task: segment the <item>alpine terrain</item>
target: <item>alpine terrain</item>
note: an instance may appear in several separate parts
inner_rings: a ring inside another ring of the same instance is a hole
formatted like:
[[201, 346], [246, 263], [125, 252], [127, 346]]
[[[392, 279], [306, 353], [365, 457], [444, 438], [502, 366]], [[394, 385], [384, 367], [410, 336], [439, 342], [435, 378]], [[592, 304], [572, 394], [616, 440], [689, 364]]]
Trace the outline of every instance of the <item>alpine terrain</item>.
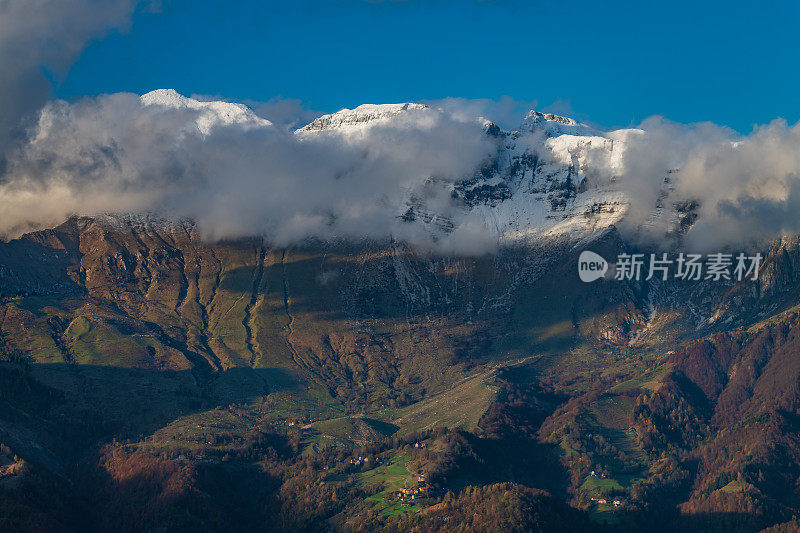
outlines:
[[[644, 223], [625, 228], [632, 202], [617, 180], [629, 144], [644, 134], [640, 129], [601, 131], [568, 118], [532, 111], [510, 132], [478, 117], [474, 120], [491, 152], [476, 169], [453, 182], [433, 174], [423, 187], [409, 187], [394, 212], [399, 234], [355, 239], [343, 233], [294, 240], [256, 231], [248, 238], [209, 235], [193, 218], [137, 211], [73, 217], [0, 243], [0, 530], [79, 531], [451, 531], [454, 524], [471, 531], [681, 530], [786, 531], [800, 527], [800, 240], [787, 235], [763, 247], [756, 279], [603, 278], [587, 284], [578, 278], [578, 256], [589, 249], [614, 264], [620, 254], [679, 252], [701, 206], [675, 193], [676, 168], [659, 177]], [[360, 106], [326, 115], [286, 135], [300, 143], [347, 143], [380, 128], [396, 128], [439, 111], [422, 103]], [[276, 127], [243, 105], [193, 100], [168, 89], [142, 95], [140, 104], [153, 114], [190, 109], [197, 117], [185, 133], [202, 137], [233, 125], [253, 132]], [[488, 228], [489, 244], [461, 233], [472, 227]]]

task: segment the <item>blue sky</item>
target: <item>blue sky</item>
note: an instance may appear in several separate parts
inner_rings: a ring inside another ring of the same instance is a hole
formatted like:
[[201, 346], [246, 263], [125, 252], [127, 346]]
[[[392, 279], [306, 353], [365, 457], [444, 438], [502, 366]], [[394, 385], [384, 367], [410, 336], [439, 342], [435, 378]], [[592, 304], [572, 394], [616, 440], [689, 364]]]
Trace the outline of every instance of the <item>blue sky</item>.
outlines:
[[90, 44], [75, 65], [56, 83], [56, 95], [65, 98], [122, 91], [142, 93], [157, 88], [174, 88], [184, 94], [218, 95], [227, 99], [265, 101], [277, 97], [300, 99], [307, 107], [326, 112], [368, 103], [428, 100], [449, 97], [500, 99], [503, 95], [608, 127], [636, 124], [654, 114], [679, 122], [713, 121], [748, 133], [752, 127], [782, 116], [792, 123], [800, 119], [800, 40], [800, 2], [699, 2], [507, 1], [440, 1], [370, 2], [350, 0], [276, 2], [203, 0], [162, 0], [159, 9], [138, 10], [129, 29]]

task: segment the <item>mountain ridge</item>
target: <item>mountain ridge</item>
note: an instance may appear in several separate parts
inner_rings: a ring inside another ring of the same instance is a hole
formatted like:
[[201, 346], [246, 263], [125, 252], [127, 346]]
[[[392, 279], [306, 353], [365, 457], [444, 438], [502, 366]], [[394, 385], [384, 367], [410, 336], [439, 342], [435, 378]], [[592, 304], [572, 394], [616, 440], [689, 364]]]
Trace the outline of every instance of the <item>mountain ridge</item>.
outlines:
[[[503, 149], [481, 169], [452, 185], [459, 207], [522, 237], [502, 239], [491, 254], [434, 253], [390, 236], [369, 239], [307, 238], [281, 246], [263, 235], [209, 241], [191, 218], [166, 217], [158, 212], [69, 217], [65, 222], [0, 244], [0, 529], [106, 530], [123, 521], [144, 529], [166, 524], [177, 529], [251, 530], [269, 522], [279, 529], [331, 529], [336, 530], [446, 528], [447, 519], [472, 513], [479, 527], [491, 530], [511, 519], [522, 529], [555, 527], [609, 530], [721, 527], [749, 531], [790, 522], [798, 510], [797, 473], [800, 368], [795, 361], [800, 300], [800, 239], [786, 236], [765, 247], [757, 280], [602, 279], [584, 284], [577, 275], [578, 256], [587, 248], [606, 258], [657, 251], [618, 229], [626, 208], [622, 195], [593, 173], [590, 162], [601, 156], [618, 165], [620, 138], [571, 135], [545, 125], [532, 134], [484, 130]], [[454, 228], [420, 197], [398, 215], [445, 235]], [[679, 209], [654, 207], [652, 217], [685, 217]], [[212, 110], [208, 133], [230, 118]], [[535, 114], [535, 119], [573, 128], [581, 125]], [[406, 488], [424, 496], [408, 500]]]

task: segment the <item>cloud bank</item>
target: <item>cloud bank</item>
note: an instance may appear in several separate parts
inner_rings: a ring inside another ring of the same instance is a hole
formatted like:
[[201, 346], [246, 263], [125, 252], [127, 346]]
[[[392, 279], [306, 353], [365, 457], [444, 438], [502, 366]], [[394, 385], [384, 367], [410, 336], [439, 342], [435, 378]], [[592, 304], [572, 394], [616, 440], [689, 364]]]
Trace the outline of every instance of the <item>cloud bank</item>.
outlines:
[[[473, 254], [493, 250], [501, 238], [482, 210], [470, 210], [452, 195], [455, 184], [475, 176], [478, 169], [497, 154], [498, 143], [472, 114], [474, 103], [460, 108], [453, 99], [446, 108], [411, 108], [388, 119], [297, 134], [283, 124], [274, 124], [243, 105], [192, 100], [171, 91], [157, 91], [144, 96], [123, 93], [83, 99], [73, 103], [53, 100], [43, 108], [29, 138], [9, 155], [0, 185], [0, 234], [9, 237], [25, 231], [58, 224], [73, 214], [150, 212], [162, 217], [194, 219], [205, 236], [214, 239], [262, 234], [279, 246], [307, 239], [394, 239], [443, 253]], [[619, 228], [629, 237], [650, 244], [705, 249], [758, 245], [800, 230], [800, 127], [777, 120], [744, 136], [714, 124], [681, 125], [654, 118], [624, 135], [608, 134], [625, 140], [621, 159], [612, 163], [602, 143], [577, 164], [593, 186], [610, 186], [624, 193], [630, 204]], [[545, 160], [557, 160], [543, 132], [527, 134], [524, 146]], [[677, 219], [690, 220], [677, 235]], [[407, 221], [412, 210], [414, 223]]]
[[[499, 230], [453, 197], [453, 186], [476, 175], [477, 169], [497, 154], [497, 141], [485, 132], [480, 120], [470, 115], [474, 105], [459, 109], [451, 99], [448, 110], [437, 108], [410, 109], [387, 120], [298, 134], [281, 124], [274, 124], [243, 105], [191, 100], [171, 91], [159, 91], [143, 96], [123, 93], [83, 99], [73, 103], [53, 100], [43, 108], [28, 140], [9, 155], [0, 186], [0, 233], [9, 238], [25, 231], [58, 224], [73, 214], [149, 212], [168, 218], [193, 218], [205, 236], [214, 239], [262, 234], [277, 245], [289, 244], [310, 237], [325, 239], [395, 239], [444, 253], [481, 253], [497, 247]], [[580, 165], [593, 186], [610, 186], [624, 193], [630, 204], [619, 228], [628, 236], [651, 244], [706, 249], [762, 244], [782, 235], [800, 232], [800, 127], [777, 120], [744, 136], [714, 124], [681, 125], [654, 118], [624, 136], [623, 158], [612, 165], [607, 153], [588, 153]], [[525, 146], [544, 160], [553, 158], [545, 134], [527, 136]], [[691, 220], [676, 238], [675, 206]], [[415, 212], [415, 223], [408, 223], [409, 208]]]
[[[0, 142], [0, 235], [7, 238], [32, 229], [56, 225], [72, 214], [149, 212], [166, 217], [189, 217], [212, 239], [260, 234], [281, 245], [308, 238], [394, 239], [446, 253], [478, 253], [494, 248], [500, 239], [498, 227], [453, 199], [453, 185], [475, 176], [477, 169], [497, 154], [498, 141], [483, 131], [479, 115], [512, 129], [531, 101], [448, 98], [431, 102], [428, 109], [415, 109], [353, 129], [335, 129], [298, 135], [292, 129], [320, 115], [294, 100], [275, 99], [246, 106], [190, 100], [168, 92], [144, 98], [124, 93], [83, 99], [74, 103], [49, 101], [51, 78], [63, 75], [89, 41], [128, 24], [137, 0], [0, 0]], [[584, 160], [564, 162], [585, 175], [592, 186], [610, 186], [622, 192], [630, 204], [619, 228], [630, 237], [662, 245], [709, 249], [765, 243], [784, 234], [800, 234], [800, 126], [777, 120], [744, 136], [714, 124], [681, 125], [653, 117], [626, 136], [621, 161], [588, 149]], [[528, 135], [525, 144], [541, 160], [558, 160], [542, 132]], [[676, 234], [676, 206], [685, 225]], [[407, 222], [412, 209], [416, 223]]]
[[630, 208], [622, 227], [629, 233], [637, 232], [648, 241], [663, 241], [665, 234], [674, 230], [668, 216], [653, 223], [653, 210], [658, 204], [666, 208], [677, 205], [691, 213], [694, 221], [681, 240], [685, 246], [701, 250], [748, 245], [760, 245], [784, 235], [800, 233], [800, 155], [800, 123], [791, 126], [779, 119], [755, 129], [751, 134], [742, 136], [727, 128], [708, 123], [685, 125], [668, 122], [656, 117], [641, 124], [642, 134], [628, 137], [619, 185], [630, 199]]
[[456, 97], [452, 97], [434, 100], [423, 100], [422, 103], [439, 108], [463, 120], [469, 120], [478, 117], [484, 118], [493, 122], [503, 129], [509, 130], [518, 126], [520, 120], [529, 110], [537, 107], [537, 100], [517, 100], [509, 96], [504, 96], [497, 100], [479, 98], [473, 99]]
[[[469, 216], [451, 197], [452, 184], [471, 174], [495, 147], [477, 120], [464, 121], [432, 108], [407, 111], [389, 121], [378, 120], [352, 131], [331, 130], [297, 135], [273, 124], [240, 105], [219, 103], [202, 104], [166, 90], [157, 95], [117, 94], [84, 99], [76, 103], [51, 102], [43, 109], [32, 139], [11, 157], [0, 195], [5, 215], [0, 222], [0, 232], [11, 235], [33, 227], [57, 224], [71, 214], [148, 211], [169, 217], [192, 217], [206, 236], [217, 239], [262, 233], [275, 243], [284, 244], [307, 238], [395, 238], [425, 247], [464, 252], [484, 243], [471, 234]], [[401, 218], [413, 201], [459, 227], [445, 242], [437, 242], [423, 224], [409, 224]]]

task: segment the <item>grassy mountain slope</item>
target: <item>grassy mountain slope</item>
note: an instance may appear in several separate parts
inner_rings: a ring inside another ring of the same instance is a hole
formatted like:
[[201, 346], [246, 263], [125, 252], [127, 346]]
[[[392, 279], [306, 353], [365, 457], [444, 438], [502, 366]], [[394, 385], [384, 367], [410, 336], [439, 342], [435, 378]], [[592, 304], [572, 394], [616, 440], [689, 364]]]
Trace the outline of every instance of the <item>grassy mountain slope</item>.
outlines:
[[[259, 240], [207, 243], [189, 223], [77, 218], [0, 246], [0, 529], [109, 529], [127, 519], [134, 529], [168, 526], [197, 530], [245, 530], [271, 524], [278, 529], [434, 529], [468, 514], [474, 528], [496, 529], [499, 509], [514, 508], [513, 523], [520, 529], [552, 527], [552, 516], [578, 527], [665, 528], [721, 525], [748, 531], [790, 521], [800, 508], [797, 429], [800, 410], [800, 367], [797, 362], [798, 244], [788, 239], [771, 249], [759, 281], [739, 284], [580, 283], [573, 268], [579, 250], [566, 243], [508, 249], [479, 258], [448, 258], [421, 254], [392, 242], [316, 243], [276, 249]], [[597, 236], [591, 248], [610, 258], [627, 246], [613, 230]], [[405, 505], [398, 489], [429, 486], [424, 496]], [[98, 497], [107, 513], [93, 511]]]

